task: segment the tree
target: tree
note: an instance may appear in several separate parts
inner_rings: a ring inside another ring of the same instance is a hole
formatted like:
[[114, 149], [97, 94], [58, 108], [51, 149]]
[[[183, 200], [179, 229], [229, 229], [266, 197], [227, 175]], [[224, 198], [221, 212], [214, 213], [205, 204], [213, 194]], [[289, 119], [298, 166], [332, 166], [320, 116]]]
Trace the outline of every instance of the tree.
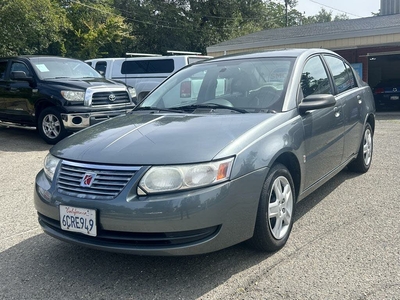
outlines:
[[0, 25], [3, 30], [0, 39], [0, 55], [31, 54], [49, 54], [69, 56], [83, 59], [106, 56], [122, 56], [127, 52], [140, 52], [164, 54], [169, 50], [195, 51], [205, 53], [208, 46], [266, 29], [320, 22], [348, 19], [347, 15], [343, 14], [333, 17], [332, 13], [322, 9], [316, 16], [306, 17], [294, 8], [298, 5], [296, 0], [172, 0], [3, 0], [0, 4]]
[[129, 25], [125, 23], [125, 19], [114, 10], [111, 6], [111, 1], [105, 0], [90, 1], [82, 0], [78, 1], [70, 0], [61, 0], [60, 5], [65, 9], [67, 18], [72, 25], [66, 36], [66, 46], [69, 56], [71, 56], [83, 59], [105, 56], [122, 56], [125, 49], [124, 43], [131, 39], [129, 32]]
[[293, 7], [297, 5], [297, 1], [287, 1], [287, 14], [285, 5], [278, 2], [270, 1], [267, 5], [266, 21], [263, 25], [263, 29], [278, 28], [289, 26], [293, 26], [300, 25], [302, 21], [303, 15]]
[[[285, 14], [284, 5], [272, 1], [258, 0], [244, 0], [240, 1], [234, 0], [114, 0], [115, 6], [131, 25], [132, 33], [135, 38], [129, 51], [136, 52], [165, 53], [166, 50], [180, 50], [204, 52], [209, 45], [214, 44], [268, 28], [280, 27], [284, 24]], [[290, 24], [301, 22], [301, 14], [294, 10], [290, 10]], [[291, 0], [289, 5], [295, 5], [297, 1]]]
[[0, 56], [7, 56], [25, 54], [47, 53], [52, 49], [60, 53], [65, 53], [63, 34], [69, 27], [64, 11], [53, 0], [2, 0], [5, 2], [0, 3], [0, 28], [2, 28], [2, 33], [0, 36]]
[[321, 10], [316, 15], [307, 17], [304, 17], [303, 22], [303, 24], [319, 23], [335, 21], [344, 20], [346, 20], [350, 18], [345, 13], [338, 15], [337, 14], [334, 18], [332, 11], [328, 11], [323, 8], [321, 8]]

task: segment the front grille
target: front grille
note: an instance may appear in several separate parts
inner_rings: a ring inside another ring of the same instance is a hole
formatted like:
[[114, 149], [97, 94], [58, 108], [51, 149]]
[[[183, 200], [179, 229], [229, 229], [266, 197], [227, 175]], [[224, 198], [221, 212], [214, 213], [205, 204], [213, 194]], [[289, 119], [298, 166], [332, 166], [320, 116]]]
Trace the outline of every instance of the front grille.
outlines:
[[[105, 91], [103, 92], [95, 92], [92, 96], [92, 106], [106, 105], [115, 104], [129, 104], [130, 102], [129, 96], [127, 92], [125, 91]], [[112, 100], [109, 99], [111, 98]]]
[[[97, 200], [110, 200], [115, 198], [122, 190], [140, 168], [141, 167], [131, 167], [115, 166], [97, 165], [81, 164], [67, 161], [63, 161], [58, 175], [57, 182], [58, 192], [62, 194], [79, 198]], [[85, 174], [89, 174], [93, 175], [94, 179], [90, 186], [82, 186], [81, 184]]]
[[93, 237], [82, 234], [62, 230], [58, 221], [39, 214], [39, 221], [42, 226], [47, 227], [63, 235], [79, 241], [91, 244], [96, 244], [107, 245], [117, 247], [138, 247], [142, 246], [149, 247], [163, 247], [184, 245], [186, 244], [203, 241], [216, 235], [222, 226], [214, 226], [201, 229], [177, 232], [140, 233], [130, 232], [110, 231], [102, 229], [99, 225], [98, 229], [97, 236]]

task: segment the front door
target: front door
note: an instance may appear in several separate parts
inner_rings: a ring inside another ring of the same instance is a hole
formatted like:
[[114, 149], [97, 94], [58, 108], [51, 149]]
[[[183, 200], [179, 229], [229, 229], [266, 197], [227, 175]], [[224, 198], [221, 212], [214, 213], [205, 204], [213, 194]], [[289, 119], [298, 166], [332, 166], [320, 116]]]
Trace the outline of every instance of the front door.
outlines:
[[20, 121], [23, 122], [33, 122], [34, 118], [33, 91], [31, 84], [27, 81], [15, 79], [12, 78], [12, 72], [16, 71], [20, 71], [24, 72], [28, 76], [32, 76], [31, 72], [25, 64], [21, 62], [15, 61], [11, 62], [10, 71], [8, 78], [4, 81], [3, 85], [4, 93], [1, 100], [2, 102], [2, 108], [3, 112], [9, 120], [16, 122]]
[[[342, 160], [344, 141], [344, 126], [341, 101], [339, 100], [335, 106], [326, 108], [309, 111], [302, 118], [305, 135], [305, 154], [303, 158], [306, 173], [304, 185], [305, 189], [310, 187], [339, 166]], [[333, 94], [333, 89], [325, 67], [319, 55], [315, 56], [308, 60], [303, 70], [301, 82], [301, 91], [303, 98], [313, 94]]]

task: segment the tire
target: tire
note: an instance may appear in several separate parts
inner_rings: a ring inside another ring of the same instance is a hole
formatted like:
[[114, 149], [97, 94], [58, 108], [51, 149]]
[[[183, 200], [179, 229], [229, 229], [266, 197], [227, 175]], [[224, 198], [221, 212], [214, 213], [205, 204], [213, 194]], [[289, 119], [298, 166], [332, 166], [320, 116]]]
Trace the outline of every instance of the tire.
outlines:
[[60, 113], [55, 109], [51, 107], [48, 107], [41, 112], [39, 116], [37, 128], [41, 137], [46, 143], [51, 144], [55, 144], [66, 136], [66, 132], [62, 121]]
[[362, 173], [366, 173], [369, 169], [371, 164], [373, 151], [373, 133], [371, 125], [368, 122], [365, 127], [358, 154], [356, 159], [351, 162], [348, 166], [348, 169], [354, 172]]
[[255, 227], [253, 236], [248, 242], [252, 247], [258, 250], [270, 252], [274, 252], [280, 250], [286, 243], [289, 237], [293, 224], [296, 199], [295, 191], [293, 181], [290, 173], [284, 165], [280, 164], [276, 164], [271, 169], [264, 183], [260, 198]]

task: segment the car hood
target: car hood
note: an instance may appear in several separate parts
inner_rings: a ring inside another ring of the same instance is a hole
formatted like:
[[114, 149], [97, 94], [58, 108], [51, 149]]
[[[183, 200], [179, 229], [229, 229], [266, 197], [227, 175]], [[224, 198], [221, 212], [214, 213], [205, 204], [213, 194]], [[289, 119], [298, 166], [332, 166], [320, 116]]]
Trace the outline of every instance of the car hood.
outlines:
[[77, 79], [71, 78], [62, 78], [64, 79], [50, 80], [42, 80], [42, 84], [48, 85], [52, 85], [58, 87], [67, 87], [75, 89], [77, 88], [81, 89], [85, 89], [89, 87], [106, 86], [115, 87], [119, 86], [124, 89], [125, 85], [119, 82], [112, 81], [104, 78], [75, 78]]
[[[51, 153], [60, 158], [76, 161], [90, 163], [134, 165], [173, 164], [199, 162], [212, 160], [222, 150], [256, 125], [271, 118], [275, 114], [246, 114], [212, 115], [160, 114], [131, 114], [115, 118], [83, 130], [64, 139], [51, 149]], [[240, 145], [241, 148], [248, 145]]]

